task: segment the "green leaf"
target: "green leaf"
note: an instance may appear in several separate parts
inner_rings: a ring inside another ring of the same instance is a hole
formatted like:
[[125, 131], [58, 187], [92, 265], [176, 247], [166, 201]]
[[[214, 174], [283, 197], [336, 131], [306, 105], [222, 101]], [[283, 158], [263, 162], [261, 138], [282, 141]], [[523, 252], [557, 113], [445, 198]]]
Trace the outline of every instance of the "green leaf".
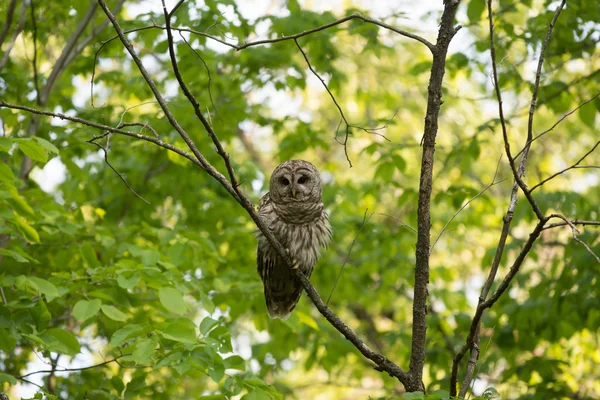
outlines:
[[131, 359], [138, 364], [146, 364], [150, 362], [152, 354], [158, 343], [158, 339], [155, 335], [154, 337], [144, 339], [138, 342], [134, 351], [133, 351]]
[[141, 278], [140, 274], [136, 272], [133, 274], [128, 278], [123, 274], [119, 274], [117, 277], [117, 282], [120, 287], [124, 289], [130, 289], [136, 286], [139, 282]]
[[479, 22], [482, 18], [483, 11], [486, 7], [486, 0], [470, 0], [467, 9], [467, 15], [471, 23], [475, 23]]
[[118, 321], [125, 321], [127, 318], [126, 314], [125, 314], [112, 305], [102, 305], [101, 308], [102, 312], [108, 317], [113, 320]]
[[300, 322], [312, 328], [317, 331], [320, 331], [319, 327], [314, 319], [310, 316], [300, 311], [299, 310], [296, 314]]
[[57, 328], [52, 328], [45, 331], [41, 338], [46, 345], [47, 349], [71, 356], [77, 355], [80, 351], [80, 346], [75, 336], [70, 332], [66, 330]]
[[166, 323], [168, 324], [161, 330], [162, 336], [168, 339], [184, 343], [188, 343], [193, 344], [197, 343], [196, 336], [196, 332], [194, 323], [190, 320], [185, 318], [179, 318]]
[[0, 248], [0, 254], [4, 256], [7, 256], [12, 258], [16, 261], [22, 263], [29, 263], [29, 260], [22, 255], [16, 251], [10, 249], [6, 249]]
[[404, 398], [407, 400], [424, 399], [425, 396], [423, 392], [408, 392], [404, 394]]
[[52, 301], [55, 298], [59, 296], [56, 286], [50, 282], [44, 279], [36, 277], [27, 278], [34, 288], [35, 288], [42, 294], [46, 296], [48, 302]]
[[17, 339], [7, 330], [3, 328], [0, 328], [0, 350], [4, 351], [5, 353], [9, 353], [13, 351], [16, 345]]
[[73, 309], [73, 315], [76, 319], [80, 321], [84, 321], [96, 315], [100, 310], [102, 302], [98, 299], [94, 299], [90, 301], [85, 300], [81, 300], [76, 303]]
[[81, 245], [80, 249], [80, 253], [83, 259], [89, 267], [94, 268], [100, 266], [100, 264], [97, 259], [96, 252], [90, 243], [86, 242]]
[[17, 384], [17, 379], [11, 375], [4, 373], [0, 372], [0, 383], [2, 383], [6, 382], [13, 386]]
[[25, 239], [29, 242], [35, 243], [39, 243], [40, 241], [39, 233], [29, 223], [26, 219], [15, 213], [13, 213], [14, 220], [19, 230], [22, 234]]
[[173, 288], [168, 287], [164, 287], [159, 289], [159, 299], [162, 305], [169, 311], [179, 315], [183, 315], [186, 310], [186, 306], [183, 297], [182, 293], [178, 290]]
[[110, 343], [111, 346], [116, 347], [120, 346], [124, 341], [139, 334], [143, 332], [143, 328], [141, 325], [133, 324], [128, 324], [114, 332], [111, 338]]
[[218, 321], [208, 316], [204, 318], [200, 324], [199, 328], [201, 333], [205, 336], [214, 326], [218, 324]]
[[12, 147], [13, 143], [12, 140], [9, 139], [4, 137], [0, 137], [0, 151], [6, 152], [8, 153]]
[[33, 160], [38, 162], [47, 163], [47, 155], [45, 149], [39, 144], [29, 139], [19, 139], [18, 142], [19, 147], [24, 154]]
[[2, 181], [8, 183], [12, 185], [14, 182], [15, 177], [14, 174], [11, 169], [8, 165], [2, 162], [0, 162], [0, 181]]
[[42, 138], [35, 136], [37, 137], [33, 137], [33, 140], [37, 142], [40, 145], [46, 150], [50, 152], [58, 155], [59, 153], [59, 149], [50, 142]]
[[245, 361], [242, 357], [235, 355], [228, 357], [223, 360], [223, 364], [226, 369], [234, 369], [244, 371], [246, 366]]
[[587, 104], [583, 106], [578, 110], [578, 116], [581, 121], [586, 125], [591, 128], [595, 128], [596, 111], [592, 104]]

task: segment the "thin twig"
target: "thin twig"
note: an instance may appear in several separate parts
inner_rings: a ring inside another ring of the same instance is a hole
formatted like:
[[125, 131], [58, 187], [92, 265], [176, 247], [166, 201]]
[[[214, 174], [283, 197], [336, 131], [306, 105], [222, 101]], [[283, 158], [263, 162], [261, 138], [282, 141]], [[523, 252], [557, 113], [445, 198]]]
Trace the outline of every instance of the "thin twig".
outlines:
[[600, 265], [600, 257], [584, 242], [577, 236], [579, 233], [573, 222], [572, 222], [561, 214], [551, 214], [548, 218], [557, 218], [563, 220], [565, 224], [571, 228], [573, 239], [582, 245], [596, 260]]
[[33, 54], [32, 61], [33, 75], [34, 85], [36, 93], [36, 102], [38, 106], [41, 105], [40, 96], [39, 78], [37, 62], [37, 55], [38, 51], [37, 46], [37, 23], [35, 15], [35, 4], [34, 0], [30, 0], [30, 12], [32, 25], [33, 47]]
[[205, 68], [208, 76], [207, 89], [211, 103], [215, 112], [215, 114], [219, 115], [215, 104], [213, 99], [211, 87], [212, 79], [211, 73], [209, 67], [204, 59], [197, 50], [193, 48], [191, 44], [186, 39], [181, 31], [178, 31], [179, 35], [186, 44], [194, 53], [200, 60]]
[[[112, 359], [96, 364], [84, 367], [72, 368], [67, 368], [57, 369], [56, 372], [75, 372], [87, 370], [95, 368], [109, 364], [114, 362], [117, 363], [120, 358], [131, 355], [131, 352], [126, 354], [122, 354]], [[38, 374], [43, 373], [49, 373], [54, 372], [51, 370], [37, 370], [39, 371], [34, 371], [21, 376], [17, 377], [17, 379], [22, 380], [27, 377]]]
[[340, 278], [344, 268], [349, 258], [354, 245], [365, 225], [367, 224], [374, 213], [371, 213], [367, 218], [368, 207], [364, 214], [362, 223], [359, 229], [350, 246], [343, 263], [340, 268], [340, 270], [336, 279], [329, 295], [325, 304], [328, 306], [329, 302], [336, 287]]
[[[352, 163], [349, 157], [347, 146], [348, 140], [350, 133], [350, 129], [353, 128], [362, 130], [368, 133], [377, 135], [388, 141], [390, 141], [387, 137], [377, 131], [387, 128], [397, 113], [395, 113], [392, 117], [384, 126], [373, 128], [367, 128], [355, 125], [349, 123], [341, 107], [325, 81], [315, 70], [310, 62], [306, 53], [295, 38], [294, 41], [297, 47], [302, 54], [305, 61], [310, 71], [319, 79], [334, 103], [346, 127], [344, 141], [339, 143], [343, 145], [346, 159], [348, 162], [351, 169]], [[334, 136], [337, 142], [337, 134], [339, 131], [339, 124]]]
[[578, 166], [584, 160], [600, 145], [600, 141], [599, 141], [585, 154], [574, 164], [562, 170], [555, 173], [549, 177], [541, 181], [537, 184], [532, 187], [531, 190], [532, 191], [558, 176], [572, 169], [583, 168], [599, 168], [596, 166]]
[[389, 218], [399, 223], [400, 225], [405, 227], [409, 229], [416, 234], [419, 232], [414, 228], [408, 224], [405, 223], [401, 220], [393, 216], [384, 213], [380, 213], [378, 214]]
[[436, 244], [444, 233], [450, 224], [462, 210], [464, 210], [468, 205], [479, 197], [489, 189], [493, 186], [500, 183], [504, 181], [505, 179], [498, 181], [496, 181], [497, 174], [499, 169], [500, 163], [502, 157], [500, 157], [498, 161], [496, 169], [491, 183], [477, 194], [465, 203], [462, 207], [457, 210], [444, 226], [437, 237], [434, 241], [431, 247], [430, 251], [430, 255], [431, 255]]
[[[532, 138], [531, 141], [525, 144], [530, 144], [550, 132], [564, 120], [571, 115], [580, 109], [580, 108], [596, 99], [596, 98], [600, 96], [600, 92], [591, 98], [581, 103], [577, 107], [570, 111], [565, 114], [549, 128]], [[516, 154], [515, 158], [519, 157], [523, 152], [525, 148], [524, 148]]]
[[115, 172], [127, 187], [133, 194], [148, 204], [150, 204], [150, 202], [137, 193], [129, 184], [119, 171], [109, 162], [108, 157], [108, 152], [106, 147], [96, 142], [94, 138], [87, 141], [87, 142], [95, 145], [103, 150], [105, 163]]
[[565, 222], [555, 223], [546, 225], [543, 229], [544, 230], [551, 229], [557, 227], [559, 227], [569, 225], [594, 226], [600, 226], [600, 221], [594, 221], [576, 220], [572, 220], [571, 219], [570, 224]]
[[234, 48], [241, 50], [253, 46], [291, 40], [295, 40], [301, 37], [309, 35], [313, 33], [327, 29], [353, 19], [359, 19], [367, 23], [371, 23], [394, 32], [401, 35], [415, 40], [425, 45], [433, 54], [436, 50], [436, 46], [425, 39], [412, 33], [399, 29], [387, 24], [362, 15], [358, 13], [354, 13], [345, 17], [324, 25], [295, 34], [286, 36], [282, 36], [274, 39], [268, 39], [245, 43]]

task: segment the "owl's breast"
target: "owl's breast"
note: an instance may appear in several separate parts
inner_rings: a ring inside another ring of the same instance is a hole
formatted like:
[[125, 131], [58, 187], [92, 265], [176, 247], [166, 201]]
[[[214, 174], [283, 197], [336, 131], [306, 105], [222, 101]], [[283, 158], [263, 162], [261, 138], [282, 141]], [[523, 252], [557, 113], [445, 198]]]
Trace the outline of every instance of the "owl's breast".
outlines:
[[[274, 208], [267, 207], [261, 211], [261, 215], [265, 220], [276, 238], [286, 248], [290, 250], [291, 254], [303, 269], [308, 268], [312, 269], [319, 257], [321, 248], [326, 248], [331, 240], [332, 233], [327, 214], [323, 209], [323, 204], [319, 202], [318, 215], [312, 214], [310, 219], [306, 218], [290, 218], [289, 213], [283, 217], [279, 211]], [[274, 252], [266, 242], [266, 239], [260, 235], [262, 243], [267, 251]], [[297, 221], [302, 221], [308, 219], [306, 223], [290, 222], [290, 220]]]

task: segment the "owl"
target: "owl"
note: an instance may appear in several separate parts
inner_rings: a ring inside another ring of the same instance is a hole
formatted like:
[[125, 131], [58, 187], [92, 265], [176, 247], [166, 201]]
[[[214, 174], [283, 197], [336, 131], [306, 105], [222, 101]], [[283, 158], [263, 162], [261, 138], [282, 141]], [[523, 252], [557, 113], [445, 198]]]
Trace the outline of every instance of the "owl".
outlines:
[[[311, 163], [303, 160], [288, 160], [279, 165], [273, 172], [270, 180], [269, 191], [260, 200], [258, 206], [259, 214], [277, 239], [286, 249], [295, 262], [295, 267], [300, 269], [309, 279], [320, 254], [320, 248], [327, 248], [331, 240], [332, 233], [328, 217], [322, 202], [322, 187], [319, 172]], [[263, 282], [265, 299], [268, 313], [271, 318], [287, 319], [302, 295], [302, 285], [297, 281], [285, 262], [262, 234], [258, 231], [257, 270]]]

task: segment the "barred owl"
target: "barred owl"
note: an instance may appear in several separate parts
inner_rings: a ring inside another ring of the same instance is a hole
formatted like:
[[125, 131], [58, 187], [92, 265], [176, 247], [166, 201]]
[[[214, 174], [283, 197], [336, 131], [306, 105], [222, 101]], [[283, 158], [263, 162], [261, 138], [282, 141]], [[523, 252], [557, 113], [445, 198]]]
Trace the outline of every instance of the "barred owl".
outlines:
[[[258, 209], [259, 213], [277, 239], [289, 252], [297, 267], [309, 278], [320, 255], [320, 247], [327, 248], [332, 236], [329, 220], [321, 199], [322, 195], [321, 181], [318, 170], [309, 162], [302, 160], [290, 160], [282, 163], [272, 173], [268, 192], [259, 200]], [[287, 319], [301, 297], [302, 285], [297, 281], [285, 262], [262, 234], [258, 231], [257, 270], [262, 280], [268, 313], [271, 318]]]

